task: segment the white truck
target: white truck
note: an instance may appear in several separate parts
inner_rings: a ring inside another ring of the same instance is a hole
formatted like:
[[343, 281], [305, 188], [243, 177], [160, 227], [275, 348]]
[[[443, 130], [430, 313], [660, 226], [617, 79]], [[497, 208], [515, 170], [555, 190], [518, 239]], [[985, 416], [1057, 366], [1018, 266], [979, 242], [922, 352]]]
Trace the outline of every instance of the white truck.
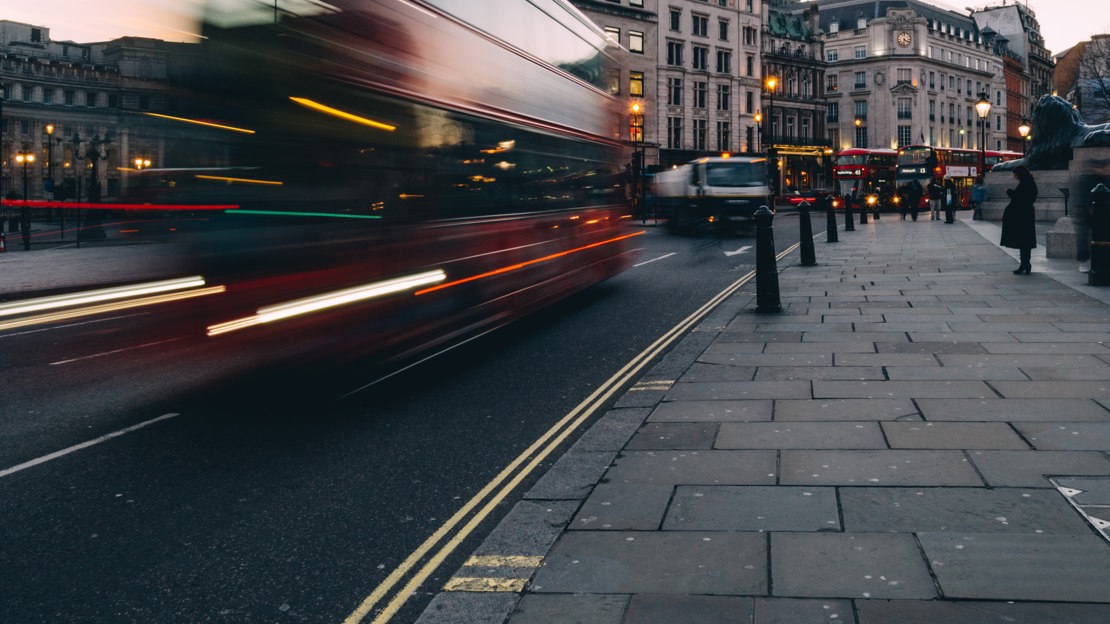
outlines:
[[658, 215], [666, 219], [669, 227], [676, 231], [689, 229], [699, 224], [710, 223], [722, 227], [751, 224], [755, 211], [762, 205], [774, 210], [768, 174], [768, 160], [764, 157], [734, 156], [700, 158], [670, 170], [659, 171], [654, 177], [656, 209]]

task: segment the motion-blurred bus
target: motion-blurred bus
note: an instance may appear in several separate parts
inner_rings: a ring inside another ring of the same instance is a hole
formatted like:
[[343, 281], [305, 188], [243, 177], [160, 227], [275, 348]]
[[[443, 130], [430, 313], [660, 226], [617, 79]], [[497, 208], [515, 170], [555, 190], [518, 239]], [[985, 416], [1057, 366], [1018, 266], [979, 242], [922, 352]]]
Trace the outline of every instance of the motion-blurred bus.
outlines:
[[893, 200], [897, 155], [897, 150], [885, 149], [848, 148], [837, 153], [833, 166], [834, 192], [834, 202], [842, 207], [844, 198], [851, 195], [856, 202], [865, 201], [865, 197], [874, 196], [888, 202]]
[[626, 53], [570, 4], [554, 0], [487, 3], [451, 0], [284, 2], [270, 6], [251, 0], [223, 0], [209, 4], [194, 70], [179, 77], [178, 111], [156, 118], [177, 141], [167, 149], [186, 165], [134, 173], [122, 202], [204, 216], [186, 226], [199, 271], [209, 283], [229, 284], [202, 324], [213, 341], [255, 337], [327, 344], [399, 359], [464, 340], [617, 274], [631, 264], [633, 236], [626, 197], [628, 150], [618, 139], [622, 102], [611, 95], [609, 83]]

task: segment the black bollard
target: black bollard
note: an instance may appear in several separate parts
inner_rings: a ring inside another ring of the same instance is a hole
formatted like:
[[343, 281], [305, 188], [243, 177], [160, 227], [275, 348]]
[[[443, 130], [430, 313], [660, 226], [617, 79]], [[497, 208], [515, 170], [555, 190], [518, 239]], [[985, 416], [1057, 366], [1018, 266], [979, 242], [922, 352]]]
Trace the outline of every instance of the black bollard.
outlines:
[[1090, 269], [1088, 273], [1088, 284], [1096, 286], [1110, 285], [1110, 189], [1101, 183], [1091, 190], [1092, 200], [1090, 215], [1091, 238], [1090, 247]]
[[801, 266], [816, 266], [815, 251], [813, 241], [812, 227], [810, 217], [810, 206], [808, 202], [804, 201], [799, 205], [799, 226]]
[[756, 227], [756, 264], [757, 312], [781, 312], [776, 255], [773, 236], [773, 222], [774, 214], [765, 206], [761, 206], [754, 215]]
[[872, 198], [873, 213], [873, 217], [875, 221], [880, 220], [880, 216], [881, 202], [878, 196]]
[[851, 195], [847, 195], [843, 198], [845, 213], [845, 231], [855, 231], [854, 220], [852, 210], [852, 199]]
[[866, 203], [866, 199], [862, 199], [860, 203], [860, 219], [859, 221], [861, 225], [866, 225], [868, 222], [868, 209]]
[[826, 235], [828, 243], [838, 242], [838, 226], [833, 201], [830, 195], [826, 193], [820, 193], [817, 198], [818, 206], [823, 208], [826, 213]]

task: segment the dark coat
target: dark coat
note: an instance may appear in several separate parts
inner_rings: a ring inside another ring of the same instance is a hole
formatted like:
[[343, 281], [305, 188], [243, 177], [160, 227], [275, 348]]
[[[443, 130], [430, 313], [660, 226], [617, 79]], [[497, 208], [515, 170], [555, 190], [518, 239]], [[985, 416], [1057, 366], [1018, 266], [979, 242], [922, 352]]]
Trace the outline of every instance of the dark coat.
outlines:
[[1016, 189], [1006, 189], [1011, 200], [1005, 209], [1002, 220], [1002, 228], [1000, 244], [1006, 247], [1018, 249], [1031, 249], [1037, 247], [1036, 240], [1034, 203], [1038, 195], [1038, 190], [1035, 182], [1031, 176], [1020, 181]]

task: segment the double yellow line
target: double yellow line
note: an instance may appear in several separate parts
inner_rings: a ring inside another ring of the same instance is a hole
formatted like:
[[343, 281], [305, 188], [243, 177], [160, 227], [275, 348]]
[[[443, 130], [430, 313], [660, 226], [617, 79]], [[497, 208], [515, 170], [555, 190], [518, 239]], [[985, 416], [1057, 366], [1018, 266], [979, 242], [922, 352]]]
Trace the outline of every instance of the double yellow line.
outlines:
[[[360, 624], [382, 600], [418, 566], [417, 570], [372, 620], [372, 624], [383, 624], [389, 621], [418, 589], [498, 505], [581, 425], [638, 375], [649, 363], [729, 297], [755, 277], [754, 270], [735, 281], [666, 333], [629, 362], [560, 420], [511, 462], [417, 548], [344, 619], [344, 624]], [[800, 246], [796, 243], [776, 256], [781, 259]], [[447, 539], [445, 543], [429, 556], [441, 541]]]

